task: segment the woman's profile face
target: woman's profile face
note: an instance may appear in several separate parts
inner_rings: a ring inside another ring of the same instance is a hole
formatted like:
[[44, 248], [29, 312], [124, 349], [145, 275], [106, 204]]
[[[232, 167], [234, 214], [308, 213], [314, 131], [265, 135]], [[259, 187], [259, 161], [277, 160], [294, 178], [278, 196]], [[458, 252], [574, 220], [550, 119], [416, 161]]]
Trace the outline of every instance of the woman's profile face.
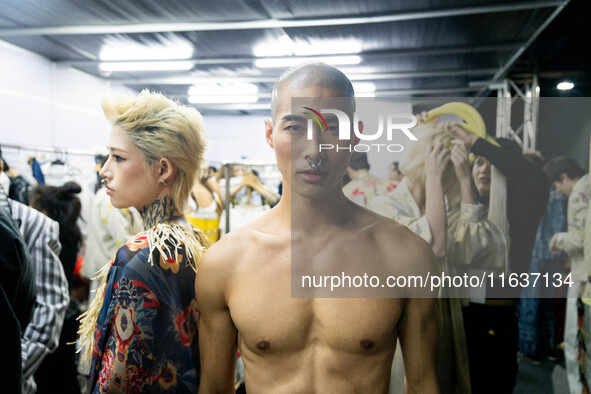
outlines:
[[478, 192], [481, 197], [485, 197], [490, 194], [491, 174], [491, 163], [485, 158], [481, 156], [477, 156], [474, 163], [472, 170], [472, 176], [476, 187]]
[[107, 179], [106, 190], [111, 199], [111, 204], [117, 208], [135, 207], [139, 210], [156, 200], [163, 188], [154, 167], [146, 165], [143, 153], [131, 142], [126, 134], [117, 126], [113, 126], [108, 144], [109, 158], [99, 172], [100, 176]]

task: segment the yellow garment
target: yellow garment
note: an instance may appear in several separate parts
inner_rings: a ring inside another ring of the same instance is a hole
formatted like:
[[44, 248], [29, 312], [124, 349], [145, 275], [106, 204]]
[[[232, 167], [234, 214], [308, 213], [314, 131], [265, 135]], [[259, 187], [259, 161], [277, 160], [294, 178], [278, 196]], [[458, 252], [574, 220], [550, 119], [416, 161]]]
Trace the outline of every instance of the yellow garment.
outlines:
[[211, 219], [198, 218], [187, 214], [186, 217], [189, 223], [196, 228], [200, 229], [209, 239], [213, 244], [219, 240], [220, 229], [219, 231], [219, 218]]

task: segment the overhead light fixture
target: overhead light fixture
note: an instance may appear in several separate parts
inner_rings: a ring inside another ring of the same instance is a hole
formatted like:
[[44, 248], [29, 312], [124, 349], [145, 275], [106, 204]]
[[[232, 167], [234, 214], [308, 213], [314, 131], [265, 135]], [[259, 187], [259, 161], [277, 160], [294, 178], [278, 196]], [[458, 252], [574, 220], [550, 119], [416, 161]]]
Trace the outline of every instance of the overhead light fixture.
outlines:
[[244, 82], [240, 83], [216, 83], [207, 82], [197, 85], [191, 86], [188, 91], [189, 96], [210, 96], [219, 95], [223, 96], [240, 95], [255, 95], [259, 92], [258, 86], [252, 83], [248, 83]]
[[141, 43], [134, 40], [115, 38], [108, 39], [101, 48], [99, 55], [100, 61], [116, 61], [153, 60], [175, 60], [188, 59], [193, 56], [193, 45], [189, 42], [177, 36], [172, 35], [170, 36], [159, 36], [156, 41], [148, 43]]
[[100, 63], [99, 67], [101, 71], [107, 72], [112, 71], [162, 71], [189, 70], [193, 68], [193, 62], [187, 61], [152, 61], [148, 62], [116, 62]]
[[139, 71], [190, 70], [193, 66], [193, 62], [184, 60], [189, 59], [193, 56], [193, 45], [189, 42], [176, 36], [170, 35], [159, 35], [155, 41], [148, 43], [141, 43], [131, 39], [111, 38], [106, 40], [99, 53], [99, 59], [103, 62], [99, 64], [99, 69], [104, 72], [117, 71]]
[[376, 96], [375, 92], [361, 92], [357, 93], [356, 91], [355, 96], [355, 97], [362, 98], [372, 98], [376, 97]]
[[355, 65], [361, 63], [361, 57], [356, 55], [351, 55], [347, 56], [335, 56], [313, 57], [295, 57], [275, 58], [257, 59], [254, 63], [257, 68], [286, 68], [308, 61], [314, 60], [326, 63], [334, 66], [339, 65]]
[[296, 37], [292, 39], [285, 32], [277, 38], [270, 40], [266, 40], [255, 45], [253, 49], [254, 56], [259, 57], [269, 57], [288, 56], [292, 55], [297, 56], [341, 55], [344, 54], [354, 54], [362, 51], [362, 43], [360, 40], [351, 38], [327, 39], [303, 39]]
[[556, 87], [559, 90], [571, 90], [573, 87], [574, 89], [574, 83], [566, 81], [564, 81], [559, 83], [558, 83]]
[[189, 96], [188, 101], [193, 104], [209, 104], [232, 103], [256, 103], [258, 100], [258, 95], [200, 95], [198, 96]]
[[269, 41], [269, 40], [256, 44], [253, 48], [253, 53], [255, 57], [283, 56], [293, 55], [295, 53], [293, 51], [294, 43], [287, 34], [284, 33], [276, 39]]
[[352, 84], [357, 97], [359, 93], [370, 93], [375, 92], [375, 84], [371, 82], [353, 82]]

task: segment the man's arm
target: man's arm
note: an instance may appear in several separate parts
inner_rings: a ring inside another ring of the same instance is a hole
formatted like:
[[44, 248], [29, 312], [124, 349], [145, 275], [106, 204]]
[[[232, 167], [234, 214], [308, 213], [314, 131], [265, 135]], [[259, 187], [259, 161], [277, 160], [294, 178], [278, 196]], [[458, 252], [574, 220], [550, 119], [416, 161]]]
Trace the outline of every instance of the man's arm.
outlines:
[[[542, 169], [531, 163], [523, 157], [508, 150], [496, 146], [481, 138], [478, 138], [472, 147], [470, 151], [475, 154], [486, 158], [510, 181], [519, 188], [520, 192], [537, 197], [534, 201], [544, 201], [538, 197], [543, 193], [548, 193], [549, 187], [549, 183]], [[545, 208], [545, 203], [542, 208]]]
[[201, 376], [199, 393], [234, 393], [234, 372], [236, 361], [236, 339], [237, 331], [232, 320], [227, 304], [225, 292], [228, 274], [224, 261], [219, 261], [225, 257], [219, 252], [219, 248], [211, 247], [200, 262], [196, 278], [196, 297], [200, 313], [199, 328], [199, 347], [201, 367]]
[[542, 169], [531, 163], [521, 156], [510, 151], [494, 145], [482, 138], [477, 137], [456, 125], [449, 125], [448, 129], [455, 137], [464, 142], [465, 148], [476, 155], [485, 157], [489, 161], [524, 193], [536, 196], [540, 193], [546, 193], [549, 187], [549, 183]]
[[[405, 393], [439, 393], [440, 389], [437, 371], [437, 337], [438, 333], [435, 306], [436, 298], [408, 298], [401, 317], [398, 323], [399, 336], [404, 363], [405, 373]], [[433, 255], [428, 250], [413, 254], [419, 266], [424, 266], [427, 271], [435, 272], [435, 261]]]

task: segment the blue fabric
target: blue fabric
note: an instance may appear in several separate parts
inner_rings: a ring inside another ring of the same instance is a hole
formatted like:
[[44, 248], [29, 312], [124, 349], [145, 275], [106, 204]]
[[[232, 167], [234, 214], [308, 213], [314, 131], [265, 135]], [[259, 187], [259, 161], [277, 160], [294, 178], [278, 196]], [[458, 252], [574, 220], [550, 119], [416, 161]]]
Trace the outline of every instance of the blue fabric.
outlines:
[[39, 163], [36, 158], [33, 158], [31, 164], [33, 177], [35, 178], [39, 186], [40, 185], [44, 185], [45, 181], [44, 176]]
[[549, 253], [548, 244], [554, 233], [567, 231], [566, 206], [569, 198], [552, 187], [546, 212], [539, 223], [532, 255], [529, 272], [543, 275], [547, 273], [550, 280], [548, 287], [544, 278], [540, 276], [537, 285], [524, 288], [521, 294], [522, 298], [518, 305], [519, 321], [519, 351], [527, 356], [541, 357], [554, 349], [556, 345], [554, 339], [554, 298], [558, 298], [563, 290], [552, 286], [551, 282], [553, 274], [563, 272], [563, 267], [566, 262], [566, 254], [553, 255]]

